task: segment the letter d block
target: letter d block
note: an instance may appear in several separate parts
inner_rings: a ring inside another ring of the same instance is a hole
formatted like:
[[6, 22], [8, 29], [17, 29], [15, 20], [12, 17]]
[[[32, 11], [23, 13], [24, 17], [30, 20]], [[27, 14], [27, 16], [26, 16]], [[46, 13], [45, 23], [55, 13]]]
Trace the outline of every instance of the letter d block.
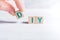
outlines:
[[17, 11], [16, 14], [17, 19], [19, 19], [23, 17], [24, 16], [22, 12]]

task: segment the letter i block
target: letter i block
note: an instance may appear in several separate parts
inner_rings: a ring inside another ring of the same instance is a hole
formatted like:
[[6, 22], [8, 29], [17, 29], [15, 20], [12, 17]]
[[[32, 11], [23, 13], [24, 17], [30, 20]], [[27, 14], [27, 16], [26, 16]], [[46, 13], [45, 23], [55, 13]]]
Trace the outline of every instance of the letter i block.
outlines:
[[28, 19], [28, 23], [31, 24], [35, 22], [35, 18], [31, 16], [29, 16]]
[[31, 24], [39, 24], [43, 23], [43, 17], [39, 17], [35, 16], [33, 17], [29, 16], [28, 19], [28, 23]]

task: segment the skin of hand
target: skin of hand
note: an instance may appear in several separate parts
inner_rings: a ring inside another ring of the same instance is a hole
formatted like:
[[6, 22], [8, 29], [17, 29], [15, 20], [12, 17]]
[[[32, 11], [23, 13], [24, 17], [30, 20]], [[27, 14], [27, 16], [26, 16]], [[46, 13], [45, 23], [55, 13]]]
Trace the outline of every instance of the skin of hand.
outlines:
[[17, 4], [16, 5], [19, 10], [17, 10], [23, 12], [23, 9], [21, 4], [22, 4], [19, 0], [15, 0], [13, 1]]
[[[16, 15], [15, 12], [16, 12], [13, 6], [10, 4], [9, 5], [8, 0], [0, 0], [0, 10], [8, 11], [11, 15], [15, 16]], [[17, 7], [19, 10], [17, 11], [23, 12], [23, 10], [20, 4], [21, 4], [18, 0], [14, 0], [14, 2], [15, 2]], [[6, 2], [6, 1], [7, 1], [7, 2]]]

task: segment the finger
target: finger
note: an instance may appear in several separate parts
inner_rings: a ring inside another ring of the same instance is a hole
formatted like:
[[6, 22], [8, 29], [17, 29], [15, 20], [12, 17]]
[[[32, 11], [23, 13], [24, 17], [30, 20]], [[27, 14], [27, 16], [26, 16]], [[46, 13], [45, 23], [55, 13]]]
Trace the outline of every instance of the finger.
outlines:
[[[23, 5], [22, 7], [23, 4], [18, 0], [14, 0], [18, 9], [22, 12], [23, 12]], [[21, 6], [21, 4], [22, 4], [22, 5]]]
[[0, 1], [0, 10], [8, 11], [10, 13], [8, 14], [15, 15], [15, 10], [13, 6], [8, 3], [4, 1]]

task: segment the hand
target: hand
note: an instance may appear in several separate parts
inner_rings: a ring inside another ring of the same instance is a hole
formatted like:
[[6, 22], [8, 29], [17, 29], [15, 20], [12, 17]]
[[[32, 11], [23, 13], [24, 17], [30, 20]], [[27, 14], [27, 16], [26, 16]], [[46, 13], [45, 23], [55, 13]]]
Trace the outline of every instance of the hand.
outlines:
[[[16, 14], [15, 15], [15, 10], [13, 6], [7, 2], [2, 0], [0, 0], [0, 10], [8, 11], [11, 15], [15, 16]], [[19, 1], [15, 2], [19, 10], [17, 11], [23, 12], [23, 10], [21, 6], [22, 5], [17, 5], [20, 3], [16, 3]]]
[[0, 10], [7, 11], [12, 15], [15, 15], [15, 10], [13, 6], [8, 3], [4, 1], [0, 1]]

